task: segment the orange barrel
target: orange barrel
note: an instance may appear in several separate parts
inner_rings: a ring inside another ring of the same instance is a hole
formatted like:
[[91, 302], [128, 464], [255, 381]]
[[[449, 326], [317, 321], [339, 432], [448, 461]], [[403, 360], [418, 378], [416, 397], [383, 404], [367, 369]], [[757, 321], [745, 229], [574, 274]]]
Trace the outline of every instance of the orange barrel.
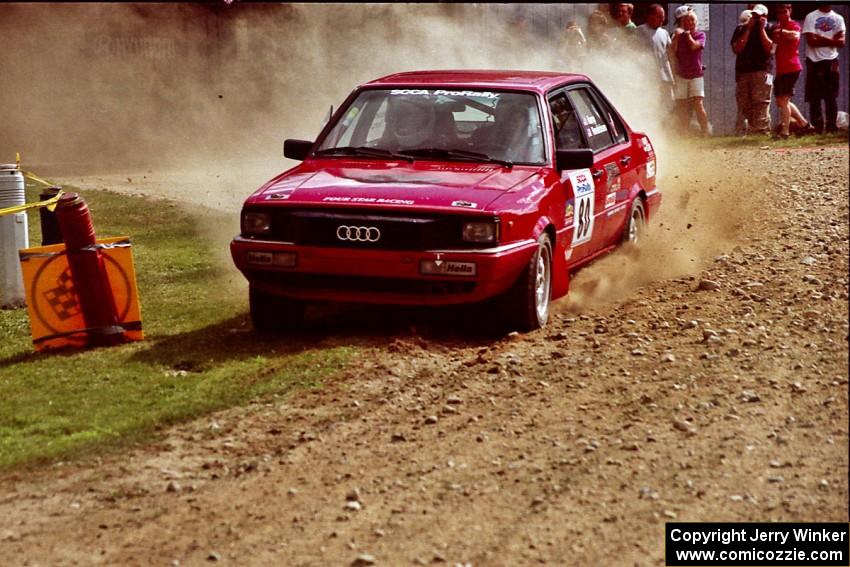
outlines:
[[117, 312], [113, 295], [106, 271], [103, 255], [96, 245], [96, 238], [90, 212], [84, 200], [77, 193], [65, 193], [59, 199], [56, 210], [56, 215], [62, 236], [65, 241], [72, 281], [78, 297], [90, 343], [94, 345], [106, 345], [115, 344], [122, 341], [124, 329], [118, 323]]

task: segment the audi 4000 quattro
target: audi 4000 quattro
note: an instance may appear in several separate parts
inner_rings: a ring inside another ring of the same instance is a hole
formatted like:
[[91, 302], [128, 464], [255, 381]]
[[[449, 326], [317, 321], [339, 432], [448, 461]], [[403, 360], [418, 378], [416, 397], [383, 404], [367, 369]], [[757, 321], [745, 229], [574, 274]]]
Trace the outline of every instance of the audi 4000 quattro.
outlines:
[[357, 87], [330, 119], [315, 141], [285, 140], [284, 156], [302, 162], [263, 185], [245, 201], [241, 214], [241, 233], [231, 243], [232, 258], [249, 282], [250, 313], [255, 328], [265, 330], [298, 326], [307, 301], [335, 301], [411, 305], [447, 305], [492, 300], [514, 328], [529, 330], [546, 324], [552, 300], [567, 294], [571, 272], [622, 243], [640, 240], [646, 222], [660, 204], [654, 149], [646, 135], [633, 130], [589, 78], [583, 75], [519, 71], [422, 71], [390, 75]]

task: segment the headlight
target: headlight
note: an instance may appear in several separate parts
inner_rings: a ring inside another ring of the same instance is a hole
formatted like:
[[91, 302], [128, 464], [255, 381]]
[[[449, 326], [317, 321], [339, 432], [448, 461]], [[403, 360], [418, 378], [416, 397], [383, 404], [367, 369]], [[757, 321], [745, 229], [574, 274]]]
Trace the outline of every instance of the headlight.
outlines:
[[477, 221], [475, 222], [467, 222], [463, 224], [462, 233], [463, 240], [467, 242], [490, 243], [497, 243], [499, 236], [499, 224], [495, 221]]
[[242, 225], [241, 229], [244, 234], [266, 234], [271, 232], [271, 215], [267, 213], [255, 212], [245, 212], [242, 216]]

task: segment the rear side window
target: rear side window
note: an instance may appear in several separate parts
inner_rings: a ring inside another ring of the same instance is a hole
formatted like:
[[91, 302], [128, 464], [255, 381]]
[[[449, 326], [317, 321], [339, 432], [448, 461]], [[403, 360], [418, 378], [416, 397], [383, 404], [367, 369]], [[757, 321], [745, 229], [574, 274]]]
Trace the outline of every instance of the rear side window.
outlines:
[[614, 140], [607, 121], [590, 92], [585, 88], [579, 88], [568, 91], [568, 95], [578, 115], [578, 119], [588, 141], [590, 148], [595, 151], [614, 145]]
[[598, 92], [593, 92], [594, 99], [607, 119], [614, 140], [617, 144], [625, 142], [627, 138], [624, 126], [618, 115], [613, 110], [609, 104], [600, 96]]

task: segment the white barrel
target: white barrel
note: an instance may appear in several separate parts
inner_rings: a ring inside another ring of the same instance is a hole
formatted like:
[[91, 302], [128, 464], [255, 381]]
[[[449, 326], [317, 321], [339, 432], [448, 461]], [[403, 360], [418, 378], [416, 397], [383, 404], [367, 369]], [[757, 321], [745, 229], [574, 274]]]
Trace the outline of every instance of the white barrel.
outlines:
[[[25, 296], [18, 252], [21, 248], [29, 248], [27, 214], [23, 212], [6, 215], [0, 215], [0, 304], [4, 307], [17, 307], [25, 304]], [[0, 164], [0, 209], [21, 205], [25, 203], [24, 178], [21, 172], [15, 164]]]
[[24, 182], [24, 176], [15, 164], [0, 164], [0, 209], [25, 204]]

